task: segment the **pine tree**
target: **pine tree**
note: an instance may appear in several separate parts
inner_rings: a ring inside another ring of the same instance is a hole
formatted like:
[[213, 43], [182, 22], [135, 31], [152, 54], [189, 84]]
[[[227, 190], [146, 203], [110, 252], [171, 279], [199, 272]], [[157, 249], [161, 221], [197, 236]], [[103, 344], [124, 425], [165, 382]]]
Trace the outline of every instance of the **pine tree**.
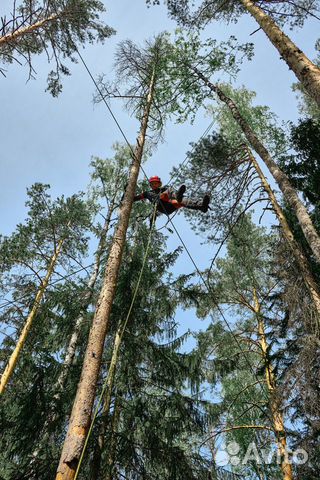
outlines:
[[[3, 393], [12, 375], [20, 353], [26, 340], [31, 327], [40, 307], [41, 301], [58, 266], [76, 251], [75, 244], [78, 238], [77, 233], [79, 222], [88, 222], [88, 215], [80, 198], [75, 196], [69, 199], [62, 198], [52, 202], [46, 190], [49, 187], [41, 184], [35, 184], [28, 192], [29, 198], [27, 205], [29, 209], [26, 225], [18, 225], [17, 230], [11, 237], [2, 239], [1, 248], [1, 255], [4, 260], [2, 267], [5, 273], [7, 289], [12, 281], [16, 282], [16, 270], [18, 266], [22, 265], [29, 269], [39, 285], [35, 294], [30, 287], [33, 281], [28, 281], [29, 290], [28, 295], [36, 295], [30, 305], [30, 310], [27, 315], [16, 346], [11, 355], [1, 379], [1, 393]], [[81, 249], [81, 240], [78, 248]], [[63, 255], [64, 249], [67, 253]]]
[[194, 69], [196, 73], [210, 89], [216, 93], [221, 101], [226, 104], [235, 120], [241, 128], [250, 144], [263, 160], [279, 187], [285, 199], [294, 211], [306, 238], [318, 262], [320, 262], [320, 238], [311, 220], [307, 210], [304, 205], [300, 200], [298, 194], [292, 186], [288, 178], [285, 174], [273, 160], [268, 151], [255, 134], [249, 125], [242, 116], [236, 105], [231, 98], [224, 94], [222, 90], [218, 86], [213, 84], [197, 69]]
[[[281, 29], [278, 24], [289, 18], [289, 22], [293, 17], [292, 24], [303, 24], [305, 18], [312, 14], [319, 12], [318, 2], [312, 2], [311, 5], [309, 1], [301, 2], [291, 2], [287, 1], [283, 2], [272, 2], [273, 4], [281, 3], [278, 13], [275, 7], [271, 6], [268, 0], [257, 3], [250, 0], [227, 1], [225, 2], [204, 0], [194, 13], [190, 13], [190, 3], [193, 4], [187, 0], [170, 0], [168, 3], [168, 9], [172, 16], [185, 25], [201, 27], [213, 19], [218, 20], [237, 21], [240, 14], [249, 12], [257, 22], [259, 26], [265, 33], [270, 41], [279, 52], [281, 57], [295, 74], [303, 86], [306, 92], [320, 105], [320, 70], [302, 51]], [[159, 0], [157, 0], [152, 3], [159, 3]], [[147, 1], [147, 3], [151, 3], [151, 0]]]
[[[1, 345], [1, 362], [4, 367], [13, 349], [28, 314], [34, 302], [40, 278], [47, 269], [53, 251], [60, 237], [65, 239], [63, 246], [41, 304], [39, 304], [34, 320], [17, 363], [15, 371], [3, 397], [1, 408], [2, 451], [1, 470], [5, 478], [16, 478], [29, 470], [30, 455], [42, 434], [42, 425], [46, 420], [55, 391], [53, 387], [59, 374], [59, 359], [70, 333], [74, 312], [80, 308], [82, 289], [80, 276], [78, 280], [80, 285], [75, 285], [70, 279], [78, 272], [83, 274], [83, 268], [79, 268], [82, 256], [86, 253], [92, 210], [84, 201], [81, 195], [53, 200], [49, 197], [47, 185], [35, 184], [28, 192], [29, 199], [27, 203], [29, 210], [26, 222], [18, 225], [15, 232], [10, 236], [2, 239], [1, 246], [2, 267], [1, 274], [1, 292], [6, 301], [2, 302], [1, 320], [6, 328], [6, 336]], [[47, 461], [49, 465], [53, 444], [49, 444]], [[72, 305], [66, 300], [70, 294], [74, 300]], [[57, 413], [63, 406], [61, 401], [57, 406]]]
[[46, 448], [47, 444], [50, 439], [50, 425], [56, 423], [57, 412], [55, 413], [57, 407], [61, 401], [77, 350], [79, 347], [79, 342], [82, 337], [81, 332], [84, 328], [88, 315], [89, 306], [95, 301], [95, 289], [98, 281], [101, 268], [101, 263], [105, 254], [107, 239], [109, 232], [112, 228], [112, 219], [121, 200], [121, 183], [124, 187], [126, 176], [126, 172], [130, 159], [130, 151], [126, 148], [116, 144], [114, 147], [115, 155], [113, 159], [109, 159], [103, 160], [96, 158], [91, 163], [93, 170], [91, 175], [92, 181], [89, 192], [90, 202], [92, 208], [102, 215], [101, 201], [106, 201], [108, 209], [102, 225], [98, 224], [94, 230], [95, 234], [98, 238], [98, 244], [91, 270], [92, 270], [81, 296], [81, 308], [74, 322], [74, 327], [68, 343], [59, 375], [53, 387], [54, 392], [51, 403], [47, 409], [47, 415], [46, 420], [42, 428], [41, 440], [32, 454], [32, 459], [31, 464], [34, 465], [42, 450]]
[[[0, 61], [4, 64], [16, 62], [21, 64], [21, 60], [26, 62], [29, 66], [29, 78], [33, 78], [35, 74], [32, 62], [32, 57], [45, 52], [50, 62], [52, 58], [56, 68], [49, 73], [48, 80], [48, 89], [54, 97], [62, 91], [61, 75], [70, 75], [69, 69], [63, 62], [67, 58], [74, 62], [78, 46], [83, 45], [87, 42], [92, 43], [96, 40], [102, 42], [114, 33], [113, 29], [103, 24], [99, 19], [99, 15], [105, 10], [103, 4], [97, 0], [68, 0], [64, 1], [58, 0], [20, 0], [19, 4], [14, 0], [11, 14], [2, 16], [0, 28]], [[5, 70], [1, 67], [0, 71], [5, 76]]]

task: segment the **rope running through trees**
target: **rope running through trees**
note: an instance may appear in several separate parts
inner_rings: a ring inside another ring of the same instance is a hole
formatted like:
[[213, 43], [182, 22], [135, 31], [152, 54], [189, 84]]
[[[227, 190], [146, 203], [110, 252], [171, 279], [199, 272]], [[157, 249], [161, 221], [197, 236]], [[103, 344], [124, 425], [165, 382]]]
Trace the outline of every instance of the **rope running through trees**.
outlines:
[[[186, 245], [170, 217], [168, 217], [183, 247], [188, 255], [205, 287], [212, 296], [213, 301], [231, 335], [234, 339], [248, 366], [253, 375], [256, 379], [262, 390], [262, 393], [267, 401], [269, 401], [261, 381], [258, 377], [247, 355], [233, 331], [213, 293], [209, 284], [206, 280], [198, 267]], [[118, 121], [113, 113], [111, 108], [106, 101], [104, 96], [85, 61], [77, 48], [77, 52], [81, 61], [90, 77], [109, 112], [119, 129], [134, 158], [135, 155], [133, 149]], [[207, 129], [206, 129], [201, 138], [203, 138], [212, 127], [214, 122], [212, 121]], [[149, 179], [142, 165], [140, 164], [141, 169], [146, 179]], [[271, 417], [266, 412], [266, 415], [272, 423]], [[187, 156], [183, 162], [183, 163], [187, 162]], [[101, 401], [102, 395], [100, 395], [99, 402]], [[97, 410], [96, 409], [94, 419], [97, 414]], [[90, 426], [90, 431], [93, 429]]]

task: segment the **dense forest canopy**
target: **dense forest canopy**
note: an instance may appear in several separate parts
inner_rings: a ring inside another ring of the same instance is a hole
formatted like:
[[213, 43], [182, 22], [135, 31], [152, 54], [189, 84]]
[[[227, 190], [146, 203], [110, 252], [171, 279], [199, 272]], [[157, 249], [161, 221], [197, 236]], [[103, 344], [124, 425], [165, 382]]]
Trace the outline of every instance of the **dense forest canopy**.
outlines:
[[6, 0], [0, 8], [0, 80], [5, 119], [2, 135], [4, 175], [2, 189], [4, 204], [0, 235], [0, 479], [180, 480], [317, 480], [320, 473], [320, 361], [320, 135], [319, 2], [308, 0], [284, 1], [233, 1], [143, 0], [116, 5], [94, 0]]

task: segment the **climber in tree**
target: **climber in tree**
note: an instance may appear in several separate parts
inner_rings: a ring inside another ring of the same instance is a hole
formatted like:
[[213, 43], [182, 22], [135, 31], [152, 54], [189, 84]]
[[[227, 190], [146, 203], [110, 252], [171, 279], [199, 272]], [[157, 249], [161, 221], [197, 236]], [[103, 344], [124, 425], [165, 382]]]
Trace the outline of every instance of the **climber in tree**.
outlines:
[[149, 179], [149, 183], [152, 190], [146, 191], [134, 197], [134, 201], [137, 201], [146, 199], [153, 203], [157, 202], [157, 214], [164, 214], [169, 215], [182, 207], [194, 210], [198, 210], [204, 213], [208, 212], [210, 199], [209, 195], [205, 195], [201, 203], [200, 204], [189, 199], [183, 200], [183, 197], [186, 189], [186, 185], [181, 185], [176, 193], [170, 190], [168, 186], [162, 186], [161, 180], [158, 176], [154, 176]]

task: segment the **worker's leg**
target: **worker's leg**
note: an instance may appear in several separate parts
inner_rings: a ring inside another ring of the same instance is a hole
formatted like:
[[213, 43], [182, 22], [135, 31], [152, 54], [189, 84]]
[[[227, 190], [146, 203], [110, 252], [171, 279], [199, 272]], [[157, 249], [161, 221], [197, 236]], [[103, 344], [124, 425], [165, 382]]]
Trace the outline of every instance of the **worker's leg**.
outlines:
[[173, 200], [169, 202], [160, 201], [158, 204], [157, 209], [158, 212], [163, 213], [167, 215], [169, 215], [176, 211], [179, 207], [180, 209], [180, 204], [178, 204], [176, 200]]
[[189, 209], [201, 211], [204, 213], [208, 212], [210, 199], [209, 195], [205, 195], [201, 204], [195, 202], [191, 200], [184, 200], [181, 204], [181, 206]]
[[181, 185], [176, 194], [176, 199], [178, 203], [181, 203], [183, 198], [183, 196], [186, 190], [186, 186], [184, 185], [185, 184]]

